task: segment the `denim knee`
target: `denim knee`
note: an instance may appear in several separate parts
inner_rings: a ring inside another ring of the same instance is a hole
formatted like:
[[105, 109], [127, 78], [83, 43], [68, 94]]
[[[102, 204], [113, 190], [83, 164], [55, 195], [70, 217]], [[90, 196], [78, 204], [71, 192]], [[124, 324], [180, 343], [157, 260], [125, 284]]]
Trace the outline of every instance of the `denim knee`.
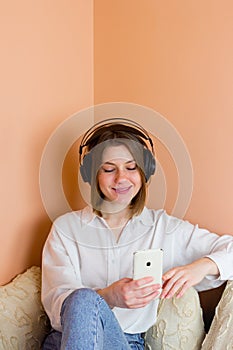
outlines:
[[78, 306], [78, 311], [82, 313], [82, 308], [85, 308], [85, 313], [89, 307], [92, 308], [93, 304], [95, 304], [98, 299], [102, 299], [95, 291], [89, 288], [80, 288], [71, 293], [65, 300], [63, 303], [61, 311], [61, 316], [63, 316], [66, 308], [71, 309], [74, 314], [76, 309]]
[[71, 295], [71, 297], [76, 299], [77, 297], [81, 299], [80, 300], [87, 302], [91, 302], [96, 300], [96, 299], [100, 297], [97, 292], [89, 288], [82, 288], [75, 290]]

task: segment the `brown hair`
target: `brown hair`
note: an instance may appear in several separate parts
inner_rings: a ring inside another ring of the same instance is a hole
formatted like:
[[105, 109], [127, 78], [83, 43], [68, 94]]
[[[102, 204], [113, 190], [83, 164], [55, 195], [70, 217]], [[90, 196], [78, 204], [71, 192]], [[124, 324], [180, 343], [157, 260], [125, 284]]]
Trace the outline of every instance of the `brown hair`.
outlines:
[[102, 127], [101, 130], [97, 129], [92, 135], [88, 141], [87, 148], [87, 153], [92, 153], [91, 186], [91, 201], [93, 210], [97, 215], [102, 216], [101, 211], [101, 204], [104, 198], [98, 184], [98, 172], [102, 162], [102, 154], [104, 149], [109, 146], [117, 146], [122, 145], [126, 146], [134, 158], [138, 168], [141, 177], [142, 185], [139, 191], [131, 201], [129, 208], [131, 209], [131, 217], [135, 215], [139, 215], [142, 211], [145, 205], [147, 190], [146, 179], [144, 169], [143, 149], [148, 146], [139, 136], [132, 132], [132, 128], [121, 124], [119, 125], [115, 124], [107, 127]]

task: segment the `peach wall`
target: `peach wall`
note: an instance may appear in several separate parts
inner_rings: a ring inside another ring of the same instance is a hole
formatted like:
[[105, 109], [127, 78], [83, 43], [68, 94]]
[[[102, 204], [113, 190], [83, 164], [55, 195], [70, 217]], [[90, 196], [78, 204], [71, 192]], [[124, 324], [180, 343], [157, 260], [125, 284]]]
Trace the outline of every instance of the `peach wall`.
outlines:
[[[159, 112], [172, 123], [181, 135], [187, 146], [193, 163], [194, 183], [192, 198], [186, 217], [191, 221], [219, 233], [233, 233], [233, 188], [232, 184], [233, 172], [233, 102], [232, 98], [233, 84], [233, 48], [232, 44], [233, 30], [233, 3], [229, 0], [186, 1], [120, 0], [116, 1], [100, 0], [95, 8], [95, 104], [120, 100], [146, 106]], [[171, 191], [167, 198], [165, 207], [169, 212], [174, 202], [173, 188], [177, 185], [170, 168], [165, 166], [168, 187]], [[158, 144], [159, 152], [163, 155]]]
[[0, 14], [0, 29], [1, 55], [0, 59], [1, 131], [1, 204], [0, 257], [0, 284], [5, 283], [17, 274], [33, 264], [40, 264], [41, 249], [51, 223], [43, 207], [39, 190], [39, 166], [43, 149], [50, 135], [59, 123], [78, 110], [93, 104], [93, 7], [92, 0], [79, 0], [66, 2], [62, 0], [24, 1], [2, 2]]
[[[124, 101], [150, 107], [160, 113], [170, 121], [181, 135], [187, 146], [193, 163], [194, 177], [194, 186], [192, 198], [186, 218], [219, 233], [232, 233], [233, 221], [233, 190], [231, 184], [233, 173], [232, 135], [233, 131], [232, 112], [233, 52], [231, 41], [233, 34], [233, 3], [229, 0], [186, 1], [122, 0], [113, 1], [105, 0], [95, 1], [94, 14], [92, 0], [62, 1], [34, 1], [25, 0], [18, 2], [6, 2], [1, 5], [0, 21], [1, 51], [0, 65], [1, 121], [1, 173], [2, 179], [1, 183], [0, 284], [5, 283], [17, 274], [33, 264], [40, 264], [41, 250], [51, 223], [41, 201], [38, 178], [41, 157], [45, 144], [56, 127], [74, 113], [95, 103]], [[174, 175], [175, 168], [163, 146], [156, 142], [157, 154], [166, 174], [168, 190], [165, 206], [169, 213], [174, 202], [177, 179]], [[76, 184], [75, 174], [70, 174], [70, 165], [74, 160], [71, 149], [64, 164], [65, 190], [73, 205], [77, 204], [70, 183]], [[93, 74], [93, 18], [94, 26], [95, 52]], [[93, 91], [93, 75], [95, 78]]]

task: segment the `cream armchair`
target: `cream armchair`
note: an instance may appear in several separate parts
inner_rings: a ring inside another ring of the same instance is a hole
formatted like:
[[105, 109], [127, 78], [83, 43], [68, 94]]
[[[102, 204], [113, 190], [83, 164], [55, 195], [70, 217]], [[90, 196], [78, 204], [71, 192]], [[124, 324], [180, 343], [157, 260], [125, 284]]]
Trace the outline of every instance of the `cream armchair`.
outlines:
[[[205, 331], [202, 312], [198, 293], [191, 289], [180, 299], [172, 298], [172, 299], [160, 302], [158, 316], [158, 320], [154, 326], [149, 329], [145, 337], [145, 350], [201, 350], [227, 350], [233, 349], [233, 281], [229, 281], [224, 291], [223, 295], [217, 308], [215, 316], [207, 336]], [[44, 338], [49, 331], [50, 327], [48, 318], [43, 309], [40, 298], [41, 272], [39, 267], [33, 266], [24, 273], [18, 276], [11, 282], [4, 286], [0, 287], [0, 350], [39, 350]]]
[[[219, 294], [223, 288], [216, 291], [215, 296], [220, 299], [215, 311], [215, 314], [211, 325], [209, 315], [205, 315], [207, 325], [205, 326], [203, 319], [203, 310], [200, 304], [200, 298], [203, 303], [203, 295], [200, 296], [193, 288], [189, 289], [181, 299], [172, 298], [168, 300], [164, 300], [160, 302], [158, 312], [158, 318], [156, 324], [147, 331], [145, 338], [146, 344], [145, 349], [148, 350], [201, 350], [233, 350], [233, 281], [228, 281], [222, 295], [221, 299]], [[205, 292], [204, 298], [215, 295], [212, 290]], [[210, 305], [215, 305], [213, 300], [208, 300]]]

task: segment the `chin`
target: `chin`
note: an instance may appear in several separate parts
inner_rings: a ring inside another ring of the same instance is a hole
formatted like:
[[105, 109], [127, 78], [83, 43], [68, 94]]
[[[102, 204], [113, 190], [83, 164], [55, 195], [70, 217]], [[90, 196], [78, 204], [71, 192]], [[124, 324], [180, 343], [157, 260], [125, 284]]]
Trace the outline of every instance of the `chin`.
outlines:
[[131, 198], [129, 199], [124, 199], [120, 200], [118, 199], [112, 202], [116, 205], [122, 206], [126, 207], [130, 205], [132, 199]]

